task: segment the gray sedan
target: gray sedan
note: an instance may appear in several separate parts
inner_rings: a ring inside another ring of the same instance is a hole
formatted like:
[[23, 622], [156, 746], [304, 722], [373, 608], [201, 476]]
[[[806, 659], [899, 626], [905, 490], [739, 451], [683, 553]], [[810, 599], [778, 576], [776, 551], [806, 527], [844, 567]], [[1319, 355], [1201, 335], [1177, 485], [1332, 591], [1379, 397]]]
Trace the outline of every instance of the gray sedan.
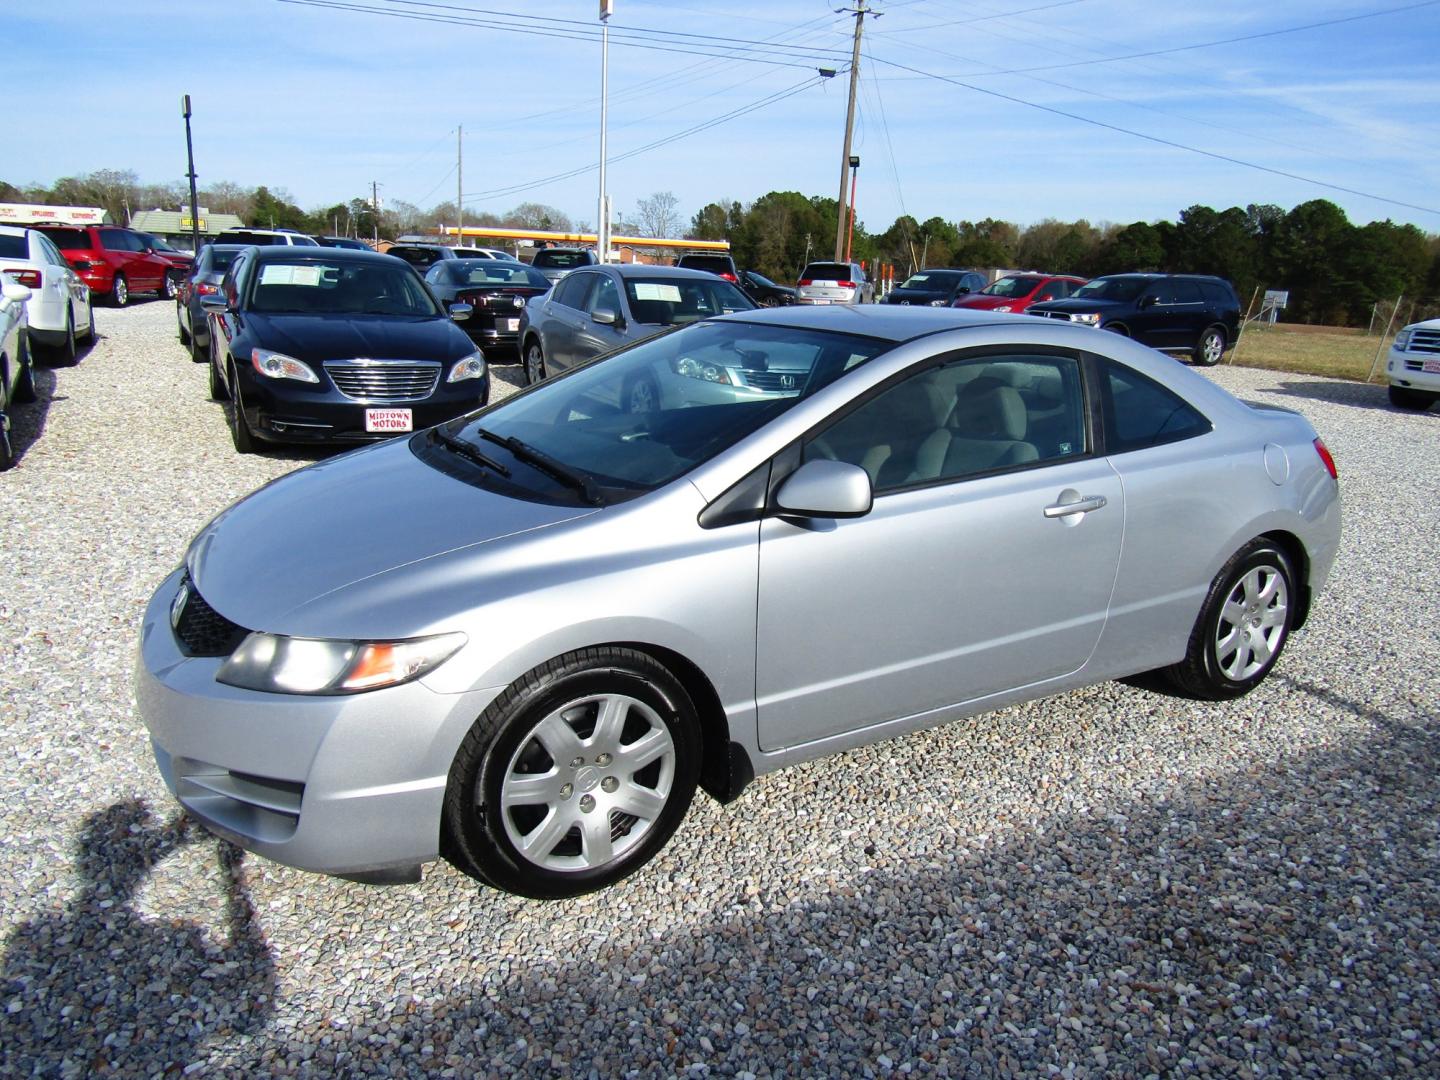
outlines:
[[[652, 338], [453, 422], [317, 464], [279, 479], [216, 517], [153, 596], [143, 622], [135, 692], [162, 777], [184, 807], [221, 836], [287, 865], [374, 881], [417, 880], [423, 862], [443, 856], [483, 883], [532, 897], [557, 898], [599, 889], [641, 868], [680, 825], [697, 787], [728, 803], [758, 774], [1005, 705], [1139, 672], [1157, 672], [1186, 695], [1215, 700], [1243, 696], [1267, 676], [1328, 578], [1341, 533], [1338, 484], [1330, 454], [1300, 414], [1245, 405], [1194, 372], [1133, 341], [1067, 324], [984, 312], [872, 307], [779, 309], [719, 317]], [[766, 393], [735, 379], [772, 363], [796, 385]], [[659, 383], [658, 408], [636, 413], [625, 402], [637, 377]]]
[[531, 300], [522, 316], [519, 331], [527, 385], [580, 364], [602, 354], [670, 328], [722, 314], [755, 309], [756, 305], [733, 285], [708, 272], [637, 264], [584, 267], [567, 275], [546, 296]]

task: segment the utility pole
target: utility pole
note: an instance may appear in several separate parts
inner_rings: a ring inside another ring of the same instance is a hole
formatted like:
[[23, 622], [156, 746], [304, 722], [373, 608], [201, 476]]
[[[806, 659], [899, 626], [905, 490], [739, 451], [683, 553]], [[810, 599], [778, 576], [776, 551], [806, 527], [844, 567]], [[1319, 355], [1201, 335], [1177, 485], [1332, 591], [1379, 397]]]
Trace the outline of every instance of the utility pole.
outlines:
[[463, 194], [463, 124], [457, 130], [457, 244], [463, 244]]
[[182, 111], [185, 122], [187, 145], [188, 177], [189, 183], [192, 250], [198, 259], [199, 251], [198, 200], [193, 155], [193, 146], [191, 134], [191, 102], [189, 94], [184, 94], [182, 98]]
[[378, 251], [378, 217], [379, 213], [378, 200], [378, 182], [372, 179], [372, 218], [373, 242]]
[[840, 172], [838, 217], [834, 249], [834, 260], [839, 263], [844, 255], [847, 217], [846, 181], [850, 165], [856, 98], [859, 71], [862, 30], [865, 16], [871, 13], [866, 6], [867, 0], [858, 0], [856, 8], [839, 10], [850, 11], [855, 15], [855, 27], [846, 122]]
[[597, 224], [597, 256], [601, 263], [608, 262], [610, 243], [610, 227], [609, 198], [607, 192], [607, 134], [608, 112], [608, 20], [613, 14], [615, 0], [599, 0], [599, 19], [602, 25], [602, 68], [601, 91], [599, 185]]

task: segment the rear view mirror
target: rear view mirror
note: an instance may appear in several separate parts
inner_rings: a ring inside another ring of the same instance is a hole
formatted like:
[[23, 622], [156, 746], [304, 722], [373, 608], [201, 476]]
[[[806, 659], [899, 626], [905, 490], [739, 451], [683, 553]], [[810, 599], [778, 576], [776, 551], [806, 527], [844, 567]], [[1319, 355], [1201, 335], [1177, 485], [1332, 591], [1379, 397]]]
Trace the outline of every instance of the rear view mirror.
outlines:
[[873, 494], [869, 475], [863, 468], [846, 462], [822, 459], [811, 461], [803, 465], [783, 483], [776, 494], [776, 502], [782, 515], [827, 518], [842, 518], [859, 517], [869, 513], [873, 504]]

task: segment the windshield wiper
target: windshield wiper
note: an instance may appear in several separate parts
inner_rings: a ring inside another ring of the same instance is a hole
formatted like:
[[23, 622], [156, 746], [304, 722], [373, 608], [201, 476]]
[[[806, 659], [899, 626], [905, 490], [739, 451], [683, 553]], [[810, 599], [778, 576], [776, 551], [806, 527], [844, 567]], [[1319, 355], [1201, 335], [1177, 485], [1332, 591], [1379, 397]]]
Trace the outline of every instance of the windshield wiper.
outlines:
[[449, 435], [440, 426], [431, 429], [433, 439], [460, 456], [491, 470], [506, 478], [511, 477], [511, 470], [502, 464], [492, 459], [472, 444]]
[[601, 498], [592, 480], [584, 474], [558, 461], [542, 451], [512, 436], [502, 436], [477, 426], [474, 430], [479, 437], [504, 447], [517, 457], [581, 493], [585, 501], [591, 505], [600, 505]]

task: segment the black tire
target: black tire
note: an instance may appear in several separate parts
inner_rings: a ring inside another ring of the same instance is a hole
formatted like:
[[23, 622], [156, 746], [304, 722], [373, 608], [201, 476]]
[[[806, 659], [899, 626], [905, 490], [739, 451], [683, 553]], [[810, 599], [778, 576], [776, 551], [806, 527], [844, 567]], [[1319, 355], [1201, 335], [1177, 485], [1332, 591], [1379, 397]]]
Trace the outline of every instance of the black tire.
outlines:
[[1393, 406], [1408, 410], [1426, 410], [1437, 400], [1436, 395], [1431, 393], [1410, 388], [1399, 387], [1391, 385], [1388, 390], [1389, 400]]
[[176, 317], [178, 336], [179, 340], [182, 345], [188, 346], [192, 344], [192, 336], [190, 331], [186, 327], [181, 315], [181, 306], [177, 299], [176, 308]]
[[780, 301], [771, 295], [760, 299], [759, 306], [764, 307], [774, 307], [779, 306]]
[[8, 416], [6, 412], [0, 412], [0, 472], [7, 471], [13, 467], [15, 460], [10, 434]]
[[129, 302], [129, 287], [124, 274], [118, 272], [115, 276], [110, 296], [111, 302], [116, 308], [124, 308]]
[[524, 369], [525, 386], [529, 386], [544, 380], [546, 376], [546, 368], [543, 352], [538, 339], [531, 338], [526, 343], [523, 349], [522, 361]]
[[163, 296], [167, 299], [176, 299], [179, 287], [178, 278], [172, 273], [166, 273], [163, 291]]
[[622, 388], [622, 408], [626, 413], [638, 415], [656, 411], [660, 408], [660, 388], [652, 376], [648, 375], [632, 376]]
[[211, 400], [218, 401], [225, 401], [229, 399], [230, 395], [224, 379], [220, 377], [216, 366], [212, 359], [208, 357], [203, 358], [208, 365], [208, 387]]
[[1117, 323], [1114, 323], [1103, 326], [1105, 330], [1119, 335], [1128, 338], [1132, 336], [1128, 328], [1122, 324]]
[[[698, 780], [701, 752], [699, 722], [692, 701], [672, 674], [654, 658], [631, 649], [604, 646], [565, 654], [528, 673], [511, 686], [478, 718], [460, 747], [450, 773], [444, 805], [444, 854], [457, 868], [485, 884], [535, 899], [556, 899], [581, 895], [611, 885], [639, 869], [665, 845], [688, 809]], [[616, 701], [623, 703], [615, 745], [623, 749], [651, 742], [664, 747], [659, 757], [628, 774], [620, 791], [621, 754], [589, 756], [596, 747], [609, 745], [597, 724], [601, 709]], [[551, 793], [525, 805], [505, 802], [506, 784], [555, 773]], [[535, 734], [543, 722], [548, 731], [568, 732], [562, 746], [574, 747], [575, 759], [557, 762]], [[643, 794], [654, 815], [647, 820], [617, 808], [636, 791]], [[557, 825], [531, 856], [523, 853], [515, 838], [531, 838], [554, 818]], [[599, 855], [591, 865], [589, 822], [599, 825]], [[559, 869], [540, 862], [571, 864]]]
[[86, 339], [87, 343], [92, 345], [96, 340], [96, 333], [94, 315], [93, 297], [87, 303], [87, 311], [88, 327], [86, 333]]
[[52, 356], [52, 363], [61, 366], [72, 366], [78, 361], [78, 351], [72, 313], [67, 310], [67, 316], [65, 336], [59, 344], [53, 347]]
[[1215, 366], [1222, 358], [1226, 347], [1227, 337], [1223, 327], [1213, 326], [1206, 329], [1201, 335], [1191, 353], [1192, 362], [1198, 366]]
[[20, 361], [20, 369], [11, 400], [15, 403], [33, 403], [37, 397], [34, 380], [34, 348], [27, 335], [22, 335], [21, 344], [22, 355]]
[[241, 454], [251, 454], [256, 452], [256, 444], [245, 417], [240, 389], [233, 364], [229, 367], [230, 379], [230, 387], [229, 396], [233, 399], [230, 411], [230, 427], [235, 450]]
[[1253, 690], [1265, 678], [1284, 650], [1300, 600], [1294, 571], [1289, 555], [1266, 539], [1257, 539], [1246, 545], [1224, 565], [1212, 583], [1188, 643], [1185, 659], [1164, 671], [1165, 676], [1179, 691], [1199, 699], [1216, 701], [1237, 698]]

